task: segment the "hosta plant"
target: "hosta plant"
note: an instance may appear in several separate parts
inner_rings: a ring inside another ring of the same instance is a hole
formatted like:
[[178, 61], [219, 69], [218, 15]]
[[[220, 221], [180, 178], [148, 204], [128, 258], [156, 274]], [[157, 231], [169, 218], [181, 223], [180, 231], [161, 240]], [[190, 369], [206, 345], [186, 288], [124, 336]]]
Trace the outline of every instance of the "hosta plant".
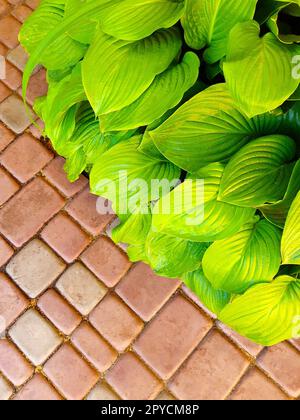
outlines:
[[44, 135], [50, 139], [56, 152], [66, 158], [65, 169], [71, 181], [75, 181], [83, 171], [89, 174], [91, 192], [111, 201], [120, 222], [111, 233], [115, 243], [128, 243], [128, 254], [132, 261], [145, 261], [160, 275], [181, 279], [219, 319], [243, 335], [263, 345], [271, 345], [300, 335], [300, 97], [299, 92], [300, 70], [300, 0], [42, 0], [40, 5], [24, 24], [20, 33], [20, 40], [30, 57], [24, 74], [23, 93], [25, 99], [30, 76], [38, 64], [47, 68], [48, 94], [36, 100], [34, 110], [45, 123]]

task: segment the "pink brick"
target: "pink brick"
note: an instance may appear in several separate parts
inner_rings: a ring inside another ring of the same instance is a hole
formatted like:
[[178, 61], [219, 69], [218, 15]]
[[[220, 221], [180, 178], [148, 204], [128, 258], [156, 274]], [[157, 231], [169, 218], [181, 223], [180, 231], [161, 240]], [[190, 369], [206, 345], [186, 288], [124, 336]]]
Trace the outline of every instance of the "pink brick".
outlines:
[[14, 252], [13, 248], [1, 237], [0, 238], [0, 267], [7, 263], [7, 262], [12, 256]]
[[3, 204], [12, 196], [18, 191], [19, 187], [18, 183], [4, 170], [0, 167], [0, 206]]
[[[4, 321], [7, 329], [26, 308], [28, 304], [28, 301], [23, 294], [8, 277], [4, 274], [0, 272], [0, 316]], [[3, 326], [0, 323], [0, 337], [3, 332], [1, 330]]]
[[15, 386], [19, 386], [23, 384], [33, 373], [33, 369], [16, 347], [11, 343], [6, 340], [0, 340], [0, 369], [3, 373]]
[[23, 401], [54, 401], [63, 399], [60, 396], [50, 383], [40, 374], [36, 374], [16, 395], [13, 399]]

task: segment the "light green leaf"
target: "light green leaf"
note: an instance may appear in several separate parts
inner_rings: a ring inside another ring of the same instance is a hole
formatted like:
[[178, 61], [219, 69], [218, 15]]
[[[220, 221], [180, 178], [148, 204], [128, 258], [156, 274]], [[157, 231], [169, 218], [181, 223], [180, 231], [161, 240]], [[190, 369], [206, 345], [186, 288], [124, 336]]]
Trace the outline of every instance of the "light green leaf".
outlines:
[[216, 290], [207, 279], [201, 269], [190, 273], [184, 274], [182, 278], [187, 287], [189, 287], [198, 297], [210, 311], [218, 315], [224, 307], [230, 302], [231, 296], [227, 292], [220, 290]]
[[274, 280], [274, 276], [278, 273], [281, 262], [280, 246], [281, 236], [281, 231], [266, 220], [260, 220], [256, 216], [253, 221], [244, 225], [240, 231], [231, 237], [223, 240], [214, 242], [206, 252], [203, 259], [203, 270], [205, 275], [215, 288], [225, 290], [230, 293], [237, 294], [244, 293], [247, 289], [255, 284]]
[[144, 245], [151, 227], [152, 217], [150, 209], [146, 208], [144, 214], [142, 213], [131, 214], [127, 219], [127, 220], [115, 227], [112, 232], [112, 238], [115, 243], [123, 243], [137, 246], [140, 245]]
[[230, 31], [237, 23], [247, 21], [253, 18], [257, 2], [257, 0], [186, 0], [186, 4], [185, 13], [182, 19], [182, 23], [185, 33], [185, 38], [187, 43], [191, 48], [199, 50], [205, 47], [208, 47], [205, 52], [204, 57], [208, 63], [214, 63], [224, 57], [226, 53], [228, 38]]
[[226, 306], [220, 314], [219, 319], [242, 335], [256, 342], [265, 346], [270, 346], [278, 344], [279, 342], [293, 338], [296, 334], [295, 330], [299, 329], [300, 299], [300, 280], [287, 276], [282, 276], [275, 279], [272, 283], [257, 285], [249, 289], [244, 295], [233, 300], [233, 302]]
[[290, 137], [279, 135], [273, 135], [264, 137], [254, 140], [240, 150], [229, 162], [225, 169], [220, 188], [219, 200], [232, 204], [243, 206], [258, 207], [268, 203], [275, 203], [283, 198], [286, 192], [294, 165], [292, 162], [295, 157], [296, 149], [295, 143]]
[[293, 202], [288, 215], [282, 239], [282, 258], [284, 264], [296, 264], [300, 265], [300, 191]]
[[[180, 177], [180, 169], [171, 163], [145, 155], [137, 150], [141, 139], [140, 137], [136, 137], [129, 141], [119, 143], [104, 154], [94, 165], [90, 175], [90, 183], [92, 192], [111, 200], [114, 204], [114, 209], [118, 215], [127, 215], [134, 212], [138, 209], [142, 211], [150, 201], [158, 199], [162, 192], [161, 186], [158, 182], [162, 181], [162, 185], [167, 187], [165, 193], [169, 192], [173, 182]], [[158, 188], [153, 187], [153, 179]]]
[[[43, 0], [39, 6], [30, 16], [25, 22], [20, 30], [19, 37], [20, 42], [29, 54], [33, 53], [39, 45], [55, 27], [59, 26], [63, 19], [64, 13], [64, 0]], [[76, 64], [83, 56], [86, 50], [86, 46], [75, 41], [71, 37], [64, 33], [63, 33], [47, 48], [45, 48], [39, 57], [39, 63], [43, 65], [48, 69], [53, 70], [61, 69]]]
[[278, 107], [292, 95], [299, 85], [299, 80], [293, 77], [293, 66], [292, 59], [295, 54], [293, 46], [283, 45], [273, 34], [269, 33], [260, 38], [260, 27], [257, 22], [253, 21], [236, 25], [230, 34], [227, 55], [223, 65], [223, 70], [228, 87], [236, 103], [247, 116], [250, 117], [273, 110]]
[[101, 116], [101, 130], [104, 132], [108, 131], [127, 130], [142, 126], [146, 126], [164, 115], [168, 110], [173, 108], [182, 100], [184, 93], [194, 85], [198, 77], [200, 62], [196, 54], [188, 51], [183, 58], [182, 62], [169, 68], [164, 72], [158, 75], [148, 89], [134, 102], [121, 110]]
[[88, 98], [96, 114], [96, 115], [105, 114], [119, 110], [131, 104], [136, 100], [147, 90], [154, 80], [157, 75], [165, 70], [171, 63], [180, 51], [181, 45], [180, 32], [175, 28], [159, 31], [147, 38], [140, 41], [132, 42], [120, 40], [107, 35], [100, 29], [98, 29], [95, 37], [83, 61], [82, 68], [83, 83]]
[[189, 241], [179, 238], [164, 234], [158, 233], [154, 231], [150, 231], [146, 241], [146, 252], [147, 258], [151, 267], [157, 274], [172, 278], [178, 278], [187, 272], [194, 271], [200, 267], [203, 255], [210, 244], [204, 243], [198, 243]]
[[223, 164], [216, 163], [208, 166], [199, 171], [193, 179], [187, 179], [169, 194], [162, 197], [153, 209], [153, 229], [159, 232], [195, 242], [210, 242], [219, 239], [223, 239], [232, 235], [238, 231], [243, 225], [253, 217], [255, 210], [253, 209], [239, 207], [224, 203], [217, 200], [221, 178], [223, 174], [224, 168]]
[[300, 189], [300, 159], [296, 163], [292, 173], [284, 198], [275, 204], [271, 204], [260, 207], [260, 210], [263, 214], [270, 222], [279, 227], [283, 229], [285, 224], [290, 207], [297, 194]]
[[157, 148], [168, 159], [180, 167], [190, 172], [195, 172], [200, 168], [217, 161], [225, 161], [229, 159], [252, 138], [256, 138], [265, 134], [276, 132], [280, 124], [280, 120], [271, 114], [266, 114], [250, 120], [243, 115], [236, 107], [234, 101], [227, 90], [225, 84], [217, 84], [196, 95], [182, 106], [169, 118], [157, 128], [149, 132]]

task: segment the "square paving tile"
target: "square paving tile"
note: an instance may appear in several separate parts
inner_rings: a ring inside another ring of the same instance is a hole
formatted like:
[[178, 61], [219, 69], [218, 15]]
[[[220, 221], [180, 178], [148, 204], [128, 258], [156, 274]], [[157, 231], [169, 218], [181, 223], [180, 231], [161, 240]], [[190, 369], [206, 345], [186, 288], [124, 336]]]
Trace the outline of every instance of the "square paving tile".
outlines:
[[66, 335], [70, 335], [80, 323], [82, 319], [79, 313], [73, 309], [54, 289], [50, 289], [43, 294], [40, 298], [38, 302], [38, 307], [53, 324], [61, 331]]
[[3, 328], [6, 328], [15, 321], [15, 320], [26, 308], [28, 304], [28, 301], [23, 294], [15, 285], [4, 273], [0, 273], [0, 339], [3, 332]]
[[11, 95], [0, 104], [0, 120], [10, 129], [17, 134], [21, 134], [24, 130], [30, 126], [34, 117], [33, 112], [29, 109], [27, 113], [23, 101], [19, 97], [15, 95]]
[[120, 352], [124, 351], [131, 343], [141, 331], [143, 327], [143, 322], [116, 296], [111, 294], [105, 297], [90, 315], [89, 319], [93, 326]]
[[89, 400], [99, 401], [103, 401], [120, 400], [118, 396], [108, 385], [104, 383], [101, 383], [96, 385], [93, 389], [88, 395], [86, 399]]
[[50, 248], [41, 241], [37, 239], [34, 239], [12, 258], [6, 268], [6, 271], [25, 293], [31, 298], [35, 298], [50, 286], [58, 276], [62, 273], [65, 268], [65, 264], [54, 254]]
[[27, 382], [23, 388], [19, 391], [13, 399], [23, 401], [49, 401], [60, 400], [62, 399], [55, 389], [50, 384], [41, 374], [36, 374], [31, 380]]
[[0, 152], [6, 148], [15, 138], [15, 134], [13, 133], [6, 127], [1, 123], [0, 124]]
[[149, 321], [154, 315], [167, 301], [180, 285], [179, 281], [172, 279], [165, 278], [157, 276], [146, 264], [140, 263], [133, 267], [117, 286], [116, 291], [129, 306], [145, 321]]
[[16, 247], [20, 247], [33, 237], [51, 217], [59, 211], [64, 206], [64, 200], [59, 194], [44, 181], [40, 178], [36, 178], [32, 182], [28, 184], [20, 191], [7, 203], [0, 209], [0, 232], [10, 240]]
[[0, 238], [0, 267], [4, 265], [12, 256], [14, 252], [13, 248], [1, 237]]
[[0, 158], [1, 164], [21, 182], [26, 182], [34, 176], [38, 172], [53, 158], [53, 154], [29, 134], [23, 134], [4, 151]]
[[77, 348], [95, 367], [99, 372], [104, 372], [113, 364], [119, 354], [86, 322], [81, 325], [78, 328], [73, 334], [71, 339], [73, 343]]
[[132, 353], [123, 354], [118, 361], [106, 376], [108, 382], [118, 393], [124, 400], [149, 400], [153, 399], [158, 395], [162, 388], [162, 384], [144, 364]]
[[11, 62], [16, 67], [20, 70], [23, 71], [28, 60], [28, 56], [24, 49], [21, 45], [18, 45], [17, 47], [12, 50], [11, 49], [7, 55], [7, 60]]
[[114, 287], [127, 272], [131, 265], [128, 258], [125, 253], [118, 248], [111, 240], [105, 237], [101, 237], [85, 251], [81, 258], [87, 267], [100, 279], [109, 287]]
[[90, 239], [86, 233], [74, 222], [67, 216], [63, 214], [59, 214], [52, 220], [49, 223], [44, 229], [41, 234], [41, 236], [66, 262], [71, 263], [80, 255], [90, 242]]
[[204, 340], [170, 382], [168, 387], [175, 396], [180, 399], [193, 400], [221, 400], [225, 399], [245, 372], [250, 363], [247, 359], [234, 345], [230, 343], [218, 332], [214, 331]]
[[15, 386], [19, 386], [23, 384], [33, 373], [33, 368], [20, 352], [17, 347], [7, 340], [3, 338], [0, 342], [0, 370]]
[[9, 16], [2, 18], [0, 21], [0, 41], [6, 45], [7, 47], [12, 48], [16, 47], [18, 44], [18, 34], [20, 30], [21, 26], [21, 25], [17, 20], [10, 16]]
[[9, 173], [2, 168], [0, 168], [0, 206], [3, 204], [10, 198], [19, 190], [19, 186], [17, 182], [9, 175]]
[[70, 266], [60, 278], [56, 284], [57, 288], [61, 293], [81, 314], [85, 316], [89, 314], [106, 294], [107, 290], [89, 270], [85, 268], [82, 264], [78, 262], [71, 266]]
[[173, 375], [177, 369], [190, 353], [207, 333], [212, 326], [212, 321], [207, 318], [191, 303], [181, 296], [177, 296], [170, 301], [154, 319], [150, 322], [133, 346], [135, 350], [164, 380]]
[[44, 369], [45, 374], [63, 395], [70, 400], [79, 400], [85, 397], [99, 379], [99, 375], [85, 362], [71, 346], [66, 344], [45, 364]]
[[0, 375], [0, 401], [8, 400], [13, 393], [13, 389], [4, 378]]
[[62, 340], [61, 338], [47, 321], [34, 309], [30, 309], [21, 316], [9, 331], [9, 335], [16, 344], [24, 353], [31, 362], [37, 366], [45, 362], [45, 361], [54, 351], [58, 347]]
[[298, 351], [287, 343], [282, 343], [267, 349], [259, 356], [258, 363], [277, 383], [279, 383], [289, 395], [296, 398], [300, 396], [300, 360]]

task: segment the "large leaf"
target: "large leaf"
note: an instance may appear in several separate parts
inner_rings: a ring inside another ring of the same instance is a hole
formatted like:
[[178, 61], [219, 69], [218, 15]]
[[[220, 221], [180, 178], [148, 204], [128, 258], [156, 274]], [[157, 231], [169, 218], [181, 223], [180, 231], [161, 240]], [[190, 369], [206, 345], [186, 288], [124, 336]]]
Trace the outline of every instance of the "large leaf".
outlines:
[[[63, 19], [64, 13], [64, 0], [43, 0], [41, 4], [30, 16], [23, 25], [19, 34], [19, 38], [22, 45], [30, 55], [34, 52], [38, 46], [47, 36], [53, 29], [59, 26]], [[61, 69], [76, 64], [83, 56], [86, 50], [85, 46], [75, 41], [65, 33], [61, 33], [49, 48], [45, 48], [39, 57], [39, 63], [44, 65], [46, 68], [54, 70]]]
[[224, 57], [226, 53], [228, 38], [230, 31], [237, 23], [247, 21], [253, 18], [257, 2], [257, 0], [186, 0], [185, 14], [182, 20], [182, 24], [184, 28], [186, 41], [189, 46], [195, 49], [201, 49], [207, 46], [204, 56], [205, 60], [209, 63], [214, 63]]
[[164, 115], [168, 110], [173, 108], [180, 102], [183, 97], [184, 93], [194, 85], [198, 77], [200, 62], [196, 54], [189, 52], [185, 54], [181, 63], [171, 67], [164, 72], [158, 75], [148, 89], [134, 102], [128, 106], [118, 111], [101, 116], [101, 127], [102, 131], [127, 130], [142, 126], [147, 126]]
[[220, 315], [221, 321], [228, 325], [236, 331], [252, 340], [265, 346], [271, 346], [283, 341], [294, 337], [297, 326], [296, 321], [299, 325], [300, 303], [300, 280], [287, 276], [282, 276], [275, 279], [272, 283], [257, 285], [251, 288], [242, 296], [237, 298], [230, 304], [226, 306]]
[[159, 232], [195, 242], [210, 242], [219, 239], [223, 239], [232, 235], [238, 231], [243, 225], [253, 217], [255, 210], [248, 208], [244, 208], [224, 203], [217, 200], [221, 178], [223, 174], [224, 168], [223, 164], [216, 163], [210, 165], [197, 173], [193, 179], [187, 179], [169, 194], [162, 197], [153, 209], [153, 229]]
[[112, 232], [112, 238], [115, 243], [124, 243], [134, 245], [144, 245], [151, 227], [152, 217], [150, 210], [147, 206], [144, 214], [139, 212], [135, 214], [131, 214], [127, 219], [127, 220], [115, 227]]
[[290, 207], [297, 194], [300, 189], [300, 159], [296, 163], [285, 194], [283, 199], [274, 204], [270, 204], [260, 207], [260, 209], [264, 216], [272, 223], [280, 228], [284, 228], [284, 227]]
[[260, 27], [257, 22], [252, 21], [236, 25], [230, 34], [227, 55], [223, 65], [223, 69], [226, 81], [229, 89], [238, 106], [250, 117], [273, 110], [279, 106], [292, 95], [299, 85], [299, 81], [292, 76], [293, 65], [292, 59], [295, 54], [295, 50], [292, 46], [281, 44], [273, 34], [269, 33], [260, 38]]
[[296, 149], [295, 143], [291, 138], [281, 135], [273, 135], [257, 139], [244, 146], [229, 162], [225, 169], [220, 188], [219, 199], [225, 202], [242, 206], [257, 207], [262, 206], [267, 203], [275, 203], [283, 198], [289, 183], [290, 177], [293, 170], [294, 163], [291, 163], [295, 157]]
[[224, 83], [211, 87], [196, 95], [182, 106], [160, 126], [154, 130], [149, 132], [156, 146], [164, 156], [182, 168], [190, 172], [194, 172], [212, 162], [228, 160], [233, 155], [252, 138], [256, 138], [262, 135], [274, 132], [278, 129], [280, 122], [276, 117], [269, 114], [250, 120], [238, 110]]
[[[180, 170], [176, 166], [169, 162], [164, 161], [145, 155], [137, 150], [141, 139], [140, 137], [136, 137], [129, 141], [119, 143], [104, 154], [95, 164], [92, 169], [90, 176], [90, 183], [92, 192], [111, 200], [114, 204], [114, 208], [117, 214], [123, 217], [138, 210], [144, 211], [150, 201], [158, 199], [163, 192], [168, 193], [173, 184], [177, 181], [180, 176]], [[162, 181], [161, 185], [158, 183]]]
[[284, 264], [296, 264], [300, 265], [300, 191], [294, 201], [289, 211], [282, 239], [282, 256]]
[[209, 245], [206, 243], [200, 243], [188, 241], [183, 239], [164, 234], [158, 233], [154, 231], [150, 231], [146, 241], [146, 252], [147, 258], [152, 269], [159, 275], [172, 278], [178, 278], [187, 272], [194, 271], [200, 267], [203, 255]]
[[225, 290], [231, 293], [236, 294], [244, 293], [247, 289], [257, 283], [272, 281], [275, 275], [278, 273], [281, 261], [280, 247], [281, 233], [282, 231], [265, 220], [258, 221], [256, 217], [253, 222], [245, 224], [240, 231], [231, 237], [221, 241], [216, 241], [206, 252], [203, 259], [203, 270], [205, 275], [215, 288]]
[[187, 286], [193, 291], [209, 310], [218, 315], [224, 307], [229, 303], [231, 298], [230, 294], [224, 291], [220, 290], [216, 290], [207, 279], [201, 269], [190, 273], [183, 274], [182, 279]]

